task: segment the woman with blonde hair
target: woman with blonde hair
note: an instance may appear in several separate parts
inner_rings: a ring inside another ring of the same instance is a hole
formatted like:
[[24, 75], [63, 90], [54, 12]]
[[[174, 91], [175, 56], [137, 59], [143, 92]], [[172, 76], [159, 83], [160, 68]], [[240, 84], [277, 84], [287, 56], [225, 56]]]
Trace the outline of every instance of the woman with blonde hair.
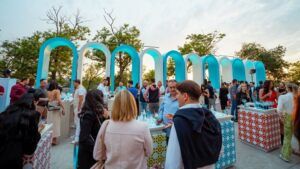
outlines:
[[111, 120], [108, 120], [103, 123], [97, 136], [96, 142], [93, 153], [94, 159], [98, 161], [96, 167], [100, 163], [104, 161], [104, 169], [114, 169], [118, 168], [127, 169], [147, 169], [147, 157], [151, 156], [152, 148], [152, 140], [149, 129], [146, 123], [142, 122], [136, 120], [137, 112], [137, 108], [135, 100], [132, 94], [126, 90], [123, 90], [118, 93], [115, 98], [112, 109], [111, 116]]

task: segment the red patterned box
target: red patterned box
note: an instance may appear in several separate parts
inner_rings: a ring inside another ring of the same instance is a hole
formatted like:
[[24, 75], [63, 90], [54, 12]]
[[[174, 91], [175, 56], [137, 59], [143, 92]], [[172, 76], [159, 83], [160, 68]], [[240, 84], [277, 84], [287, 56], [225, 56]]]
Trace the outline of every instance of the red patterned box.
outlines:
[[268, 110], [260, 110], [252, 108], [250, 109], [244, 108], [240, 108], [238, 114], [238, 123], [239, 135], [239, 139], [244, 142], [252, 145], [267, 152], [276, 149], [280, 147], [280, 130], [279, 117], [275, 110], [276, 109]]

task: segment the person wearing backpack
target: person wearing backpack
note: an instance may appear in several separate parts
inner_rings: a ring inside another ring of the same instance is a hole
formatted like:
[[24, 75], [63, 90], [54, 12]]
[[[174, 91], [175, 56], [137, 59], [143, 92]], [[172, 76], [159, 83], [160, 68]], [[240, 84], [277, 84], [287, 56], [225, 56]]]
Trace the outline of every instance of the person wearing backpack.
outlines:
[[195, 81], [186, 80], [177, 86], [177, 97], [180, 109], [175, 114], [173, 119], [174, 125], [172, 126], [167, 151], [166, 158], [165, 169], [213, 169], [215, 164], [218, 160], [222, 145], [221, 125], [211, 111], [205, 108], [202, 108], [199, 104], [199, 99], [201, 92], [200, 86]]

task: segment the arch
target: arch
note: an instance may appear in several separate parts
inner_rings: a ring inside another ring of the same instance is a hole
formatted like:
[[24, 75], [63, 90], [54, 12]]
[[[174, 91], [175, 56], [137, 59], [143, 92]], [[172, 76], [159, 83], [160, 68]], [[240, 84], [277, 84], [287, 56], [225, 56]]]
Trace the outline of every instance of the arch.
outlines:
[[263, 63], [264, 62], [259, 61], [255, 61], [254, 64], [256, 71], [256, 85], [258, 85], [259, 81], [265, 81], [266, 79], [266, 74], [265, 67]]
[[234, 58], [232, 61], [232, 73], [233, 79], [237, 79], [239, 81], [244, 81], [246, 80], [245, 75], [245, 69], [244, 64], [242, 60], [238, 58]]
[[250, 60], [244, 60], [245, 69], [246, 79], [247, 82], [254, 82], [255, 80], [255, 74], [252, 74], [251, 76], [250, 71], [251, 69], [255, 69], [255, 67], [252, 61]]
[[215, 56], [213, 55], [207, 55], [202, 57], [201, 58], [202, 76], [201, 81], [202, 79], [201, 84], [203, 84], [205, 75], [205, 65], [208, 64], [209, 78], [210, 82], [211, 81], [213, 88], [218, 89], [220, 88], [220, 77], [219, 64]]
[[78, 79], [82, 79], [82, 61], [84, 56], [88, 50], [96, 49], [104, 53], [104, 54], [106, 58], [106, 64], [105, 73], [106, 77], [109, 77], [110, 75], [110, 70], [111, 54], [109, 50], [106, 45], [102, 44], [103, 43], [94, 42], [90, 42], [81, 47], [78, 62], [77, 77]]
[[[189, 53], [191, 54], [184, 55], [185, 63], [186, 66], [188, 63], [189, 59], [192, 63], [193, 75], [193, 80], [199, 84], [201, 84], [201, 63], [200, 58], [197, 54], [193, 53]], [[188, 69], [187, 71], [187, 66], [186, 67], [186, 76], [187, 78]]]
[[166, 85], [167, 75], [167, 60], [169, 56], [173, 59], [174, 59], [175, 63], [175, 79], [177, 82], [181, 82], [185, 80], [186, 78], [185, 67], [184, 60], [182, 56], [178, 51], [172, 50], [163, 55], [163, 84]]
[[162, 64], [163, 62], [162, 57], [160, 52], [154, 48], [148, 48], [144, 50], [143, 50], [140, 55], [140, 78], [139, 83], [140, 81], [140, 86], [142, 86], [143, 64], [143, 59], [147, 53], [149, 55], [153, 58], [155, 65], [155, 78], [156, 84], [158, 81], [162, 81], [163, 83], [163, 78], [162, 73], [163, 75]]
[[139, 82], [140, 76], [140, 60], [139, 56], [137, 52], [132, 46], [126, 45], [122, 45], [118, 47], [112, 52], [111, 58], [110, 71], [110, 77], [111, 83], [110, 90], [113, 91], [114, 91], [115, 79], [115, 58], [116, 54], [120, 52], [124, 52], [126, 53], [131, 57], [132, 61], [132, 73], [131, 78], [133, 81], [134, 85]]
[[[49, 64], [51, 51], [57, 47], [61, 46], [65, 46], [70, 48], [72, 51], [73, 58], [72, 63], [72, 68], [71, 79], [72, 81], [76, 79], [77, 77], [78, 57], [78, 55], [76, 47], [72, 42], [64, 38], [56, 37], [57, 38], [53, 38], [49, 39], [43, 43], [39, 51], [39, 55], [37, 71], [36, 82], [36, 87], [39, 87], [40, 85], [40, 79], [47, 79], [48, 75], [49, 68]], [[74, 89], [73, 83], [71, 81], [70, 88], [71, 93]]]
[[233, 78], [232, 69], [232, 63], [231, 59], [227, 58], [229, 57], [223, 56], [219, 58], [219, 64], [221, 68], [221, 73], [222, 81], [225, 82], [229, 83], [231, 82]]

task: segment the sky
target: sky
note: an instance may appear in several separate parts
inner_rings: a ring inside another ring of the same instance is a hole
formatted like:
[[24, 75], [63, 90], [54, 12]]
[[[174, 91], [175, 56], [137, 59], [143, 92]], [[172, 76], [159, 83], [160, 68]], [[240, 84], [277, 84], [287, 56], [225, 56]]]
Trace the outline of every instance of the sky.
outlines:
[[300, 2], [296, 0], [235, 0], [145, 0], [52, 0], [0, 0], [0, 42], [7, 40], [13, 40], [25, 36], [29, 36], [34, 32], [38, 30], [47, 30], [53, 28], [42, 19], [46, 19], [46, 12], [53, 6], [63, 6], [63, 12], [67, 15], [73, 15], [79, 9], [83, 17], [88, 21], [83, 24], [90, 28], [93, 36], [96, 31], [106, 25], [103, 15], [104, 8], [108, 11], [113, 10], [113, 14], [116, 18], [116, 27], [126, 23], [137, 26], [141, 33], [140, 37], [143, 43], [147, 46], [157, 46], [159, 51], [162, 53], [175, 49], [184, 44], [186, 36], [193, 33], [209, 33], [216, 30], [227, 35], [222, 41], [218, 43], [216, 54], [223, 55], [234, 56], [235, 52], [241, 49], [242, 44], [246, 42], [256, 42], [261, 44], [268, 49], [281, 45], [285, 46], [287, 49], [286, 55], [284, 59], [290, 62], [294, 62], [300, 60]]

